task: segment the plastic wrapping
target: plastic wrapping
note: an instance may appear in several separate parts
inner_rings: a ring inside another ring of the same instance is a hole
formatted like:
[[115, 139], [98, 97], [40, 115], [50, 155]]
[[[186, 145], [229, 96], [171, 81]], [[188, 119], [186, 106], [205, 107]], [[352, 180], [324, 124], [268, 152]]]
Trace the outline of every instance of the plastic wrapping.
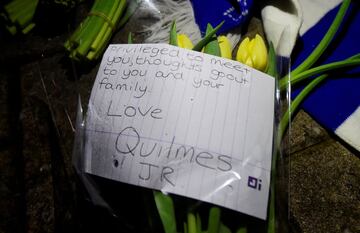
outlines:
[[[87, 140], [86, 127], [86, 114], [89, 110], [89, 96], [96, 71], [99, 67], [96, 67], [87, 78], [91, 80], [77, 80], [77, 92], [80, 92], [76, 116], [74, 144], [73, 151], [73, 165], [80, 182], [78, 188], [85, 192], [81, 192], [88, 201], [89, 208], [98, 213], [93, 216], [94, 221], [100, 216], [103, 222], [88, 222], [86, 229], [92, 229], [92, 226], [96, 225], [95, 229], [108, 230], [117, 230], [121, 232], [162, 232], [163, 228], [153, 195], [152, 190], [110, 180], [89, 174], [85, 172], [85, 145]], [[191, 3], [187, 1], [140, 1], [138, 8], [125, 26], [114, 37], [111, 43], [126, 43], [129, 31], [133, 34], [134, 43], [168, 43], [171, 23], [176, 18], [178, 32], [187, 34], [193, 42], [200, 41], [201, 33], [195, 23], [192, 11], [186, 10], [191, 8]], [[289, 106], [290, 88], [280, 91], [277, 81], [276, 86], [274, 109], [275, 113], [274, 124], [273, 156], [277, 155], [276, 180], [276, 226], [277, 232], [288, 232], [288, 202], [287, 198], [288, 188], [288, 161], [284, 158], [287, 146], [282, 144], [287, 142], [287, 135], [281, 140], [277, 138], [277, 130], [282, 116]], [[202, 222], [204, 231], [209, 220], [208, 216], [212, 204], [181, 196], [171, 194], [174, 202], [178, 232], [185, 232], [183, 223], [187, 221], [188, 213], [197, 213]], [[225, 208], [221, 207], [221, 222], [234, 232], [241, 227], [246, 227], [249, 232], [267, 232], [269, 220], [263, 220]], [[277, 69], [280, 77], [285, 77], [290, 68], [289, 58], [277, 56]], [[216, 190], [207, 194], [210, 198], [215, 193], [222, 189], [230, 179], [218, 185]], [[233, 48], [240, 38], [239, 34], [232, 35]], [[74, 63], [74, 73], [79, 74], [81, 68]], [[50, 86], [45, 85], [45, 89], [49, 90]], [[268, 194], [270, 203], [272, 194]], [[85, 92], [79, 89], [86, 89]]]
[[[85, 144], [87, 140], [85, 115], [82, 109], [80, 98], [76, 124], [76, 133], [74, 146], [73, 159], [74, 166], [92, 204], [107, 210], [118, 225], [123, 227], [123, 232], [158, 232], [163, 230], [151, 190], [105, 179], [85, 173]], [[132, 31], [135, 43], [148, 42], [158, 43], [163, 42], [168, 42], [171, 21], [179, 15], [173, 10], [185, 3], [170, 2], [172, 3], [144, 1], [124, 29], [125, 32]], [[273, 156], [277, 157], [276, 174], [272, 179], [276, 178], [275, 185], [271, 191], [276, 193], [276, 232], [288, 232], [287, 222], [288, 218], [287, 200], [288, 186], [288, 167], [284, 158], [284, 147], [282, 143], [287, 142], [286, 137], [282, 140], [278, 138], [277, 131], [281, 118], [289, 106], [290, 89], [280, 90], [276, 81], [275, 108], [273, 151]], [[211, 204], [172, 194], [175, 205], [175, 210], [177, 218], [178, 231], [185, 231], [182, 222], [186, 222], [188, 213], [198, 213], [204, 226], [208, 220], [208, 213], [211, 208]], [[222, 222], [234, 232], [241, 227], [246, 227], [249, 232], [266, 232], [269, 222], [245, 215], [222, 207]], [[288, 57], [277, 57], [277, 69], [280, 77], [286, 76], [290, 66]], [[232, 180], [228, 180], [218, 186], [216, 190], [207, 194], [209, 198], [227, 185]], [[193, 41], [198, 41], [201, 35], [190, 30], [189, 35]], [[178, 24], [179, 31], [188, 34], [188, 28]], [[268, 208], [270, 213], [271, 198], [272, 194], [270, 194]], [[90, 106], [85, 105], [89, 114]], [[89, 101], [82, 100], [83, 105]], [[133, 25], [139, 25], [135, 29]], [[169, 13], [165, 9], [173, 13]]]

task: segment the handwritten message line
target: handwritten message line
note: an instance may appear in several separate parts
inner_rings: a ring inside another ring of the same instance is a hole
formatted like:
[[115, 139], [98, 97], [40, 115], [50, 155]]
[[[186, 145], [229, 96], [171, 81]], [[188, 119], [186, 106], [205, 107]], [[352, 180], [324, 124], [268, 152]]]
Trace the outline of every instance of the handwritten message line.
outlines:
[[[221, 153], [203, 148], [192, 145], [187, 144], [183, 143], [178, 143], [174, 141], [170, 141], [166, 140], [158, 139], [153, 138], [144, 136], [140, 136], [139, 138], [151, 141], [155, 141], [155, 142], [171, 144], [179, 146], [182, 146], [193, 147], [194, 149], [208, 151], [208, 152], [220, 155], [224, 155]], [[116, 135], [120, 134], [119, 133], [106, 131], [102, 130], [86, 129], [84, 130], [86, 131], [100, 133]], [[249, 161], [247, 161], [247, 164], [253, 167], [259, 168], [260, 169], [264, 171], [270, 172], [270, 169], [267, 169], [260, 166], [252, 163]], [[231, 160], [238, 162], [243, 162], [243, 159], [240, 159], [232, 157], [228, 155], [225, 155], [231, 157]], [[133, 135], [129, 134], [121, 134], [124, 136], [132, 138], [137, 138], [138, 136]]]

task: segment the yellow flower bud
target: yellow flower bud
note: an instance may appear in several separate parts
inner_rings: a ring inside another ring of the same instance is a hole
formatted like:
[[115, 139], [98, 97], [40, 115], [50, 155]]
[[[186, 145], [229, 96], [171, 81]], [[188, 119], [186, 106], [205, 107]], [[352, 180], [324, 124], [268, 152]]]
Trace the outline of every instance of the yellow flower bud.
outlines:
[[177, 37], [177, 42], [179, 47], [184, 48], [191, 50], [194, 47], [191, 41], [187, 35], [183, 34], [178, 34]]
[[231, 44], [229, 40], [226, 36], [219, 36], [218, 38], [219, 48], [220, 46], [221, 57], [231, 59], [232, 57], [232, 55], [231, 50], [232, 52]]
[[250, 40], [248, 37], [246, 38], [241, 42], [237, 52], [236, 59], [236, 60], [256, 69], [264, 72], [267, 66], [267, 62], [268, 58], [267, 49], [265, 43], [263, 39], [260, 35], [256, 34], [255, 38]]

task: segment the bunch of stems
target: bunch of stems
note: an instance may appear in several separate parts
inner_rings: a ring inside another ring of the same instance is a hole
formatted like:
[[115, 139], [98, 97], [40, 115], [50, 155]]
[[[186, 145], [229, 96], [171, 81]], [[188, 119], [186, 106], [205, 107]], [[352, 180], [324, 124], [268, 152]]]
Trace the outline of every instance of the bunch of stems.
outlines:
[[284, 134], [291, 117], [296, 111], [300, 105], [300, 104], [312, 91], [315, 88], [324, 80], [329, 77], [328, 73], [349, 67], [360, 66], [360, 54], [356, 54], [346, 59], [313, 67], [313, 66], [318, 60], [324, 52], [334, 37], [340, 26], [343, 20], [351, 2], [351, 0], [344, 0], [341, 5], [337, 14], [325, 35], [313, 51], [297, 68], [290, 72], [290, 74], [284, 77], [279, 80], [279, 89], [282, 91], [291, 85], [291, 87], [309, 80], [309, 78], [313, 78], [294, 100], [280, 122], [279, 131], [278, 130], [281, 139]]
[[32, 22], [39, 0], [14, 0], [9, 3], [3, 7], [3, 11], [1, 14], [5, 22], [5, 25], [8, 31], [13, 35], [19, 32], [26, 34], [32, 29], [33, 29], [36, 24]]
[[100, 0], [95, 0], [90, 12], [87, 17], [78, 27], [68, 40], [65, 43], [65, 47], [69, 53], [70, 58], [77, 60], [87, 60], [91, 61], [96, 59], [101, 56], [113, 33], [117, 30], [120, 19], [126, 7], [126, 0], [108, 0], [104, 1]]
[[[312, 52], [297, 68], [290, 72], [287, 76], [283, 77], [279, 80], [279, 87], [280, 91], [284, 91], [288, 88], [292, 87], [300, 83], [311, 80], [303, 89], [291, 103], [288, 109], [282, 117], [277, 130], [276, 146], [280, 149], [280, 144], [284, 136], [292, 117], [297, 111], [301, 104], [312, 91], [325, 80], [330, 77], [329, 72], [349, 67], [360, 66], [360, 54], [357, 54], [346, 59], [314, 67], [313, 66], [325, 51], [337, 32], [345, 16], [351, 2], [351, 0], [344, 0], [341, 5], [337, 14], [325, 35], [314, 50]], [[275, 233], [276, 231], [276, 196], [275, 189], [276, 191], [276, 173], [277, 167], [276, 163], [279, 156], [278, 155], [279, 151], [273, 154], [271, 174], [271, 185], [269, 209], [268, 224], [268, 233]], [[276, 67], [276, 59], [273, 59], [273, 67]], [[272, 73], [275, 77], [277, 76], [276, 71]]]

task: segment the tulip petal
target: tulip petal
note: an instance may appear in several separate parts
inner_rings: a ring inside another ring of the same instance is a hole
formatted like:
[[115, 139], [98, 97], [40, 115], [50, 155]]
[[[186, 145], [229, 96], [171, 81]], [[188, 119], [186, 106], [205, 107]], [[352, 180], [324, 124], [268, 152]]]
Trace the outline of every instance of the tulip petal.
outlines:
[[261, 36], [259, 36], [258, 33], [252, 41], [254, 41], [251, 54], [252, 54], [252, 58], [254, 66], [254, 68], [259, 69], [257, 70], [263, 71], [266, 69], [267, 65], [267, 49], [265, 45], [265, 43]]
[[220, 49], [221, 57], [230, 59], [232, 58], [231, 47], [232, 47], [230, 42], [228, 38], [225, 36], [219, 36], [218, 39], [218, 41]]
[[243, 63], [251, 67], [254, 67], [253, 60], [252, 61], [251, 57], [248, 57]]
[[194, 47], [192, 42], [187, 35], [183, 34], [178, 34], [177, 37], [177, 42], [179, 47], [188, 49], [192, 50], [191, 49]]
[[236, 60], [240, 62], [245, 63], [245, 62], [249, 56], [248, 48], [249, 42], [250, 44], [250, 40], [247, 36], [240, 44], [237, 52], [236, 59]]
[[267, 62], [268, 58], [267, 49], [265, 43], [263, 39], [260, 35], [256, 34], [255, 38], [250, 40], [249, 38], [245, 38], [240, 44], [239, 48], [237, 52], [236, 60], [245, 64], [261, 71], [265, 70], [267, 66]]

